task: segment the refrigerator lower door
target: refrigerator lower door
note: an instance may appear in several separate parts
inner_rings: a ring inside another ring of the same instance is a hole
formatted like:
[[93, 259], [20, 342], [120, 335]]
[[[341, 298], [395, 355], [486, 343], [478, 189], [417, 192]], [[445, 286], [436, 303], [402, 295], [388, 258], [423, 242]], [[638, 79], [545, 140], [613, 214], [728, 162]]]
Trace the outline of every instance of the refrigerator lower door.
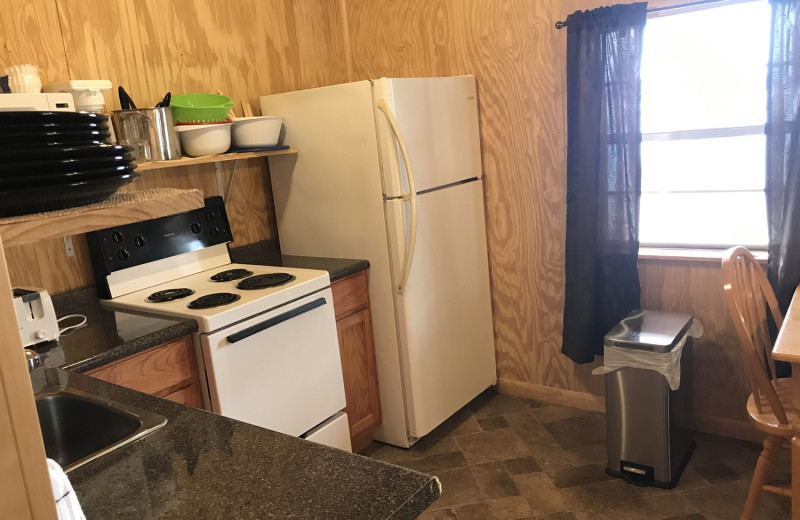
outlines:
[[[417, 233], [416, 250], [407, 283], [401, 295], [395, 292], [395, 304], [400, 340], [405, 402], [410, 437], [422, 437], [496, 381], [495, 355], [490, 293], [482, 181], [476, 180], [447, 188], [426, 193], [417, 197]], [[408, 203], [400, 200], [386, 200], [385, 205], [394, 267], [401, 266], [408, 247], [409, 225]], [[393, 273], [396, 287], [400, 273], [397, 267]]]

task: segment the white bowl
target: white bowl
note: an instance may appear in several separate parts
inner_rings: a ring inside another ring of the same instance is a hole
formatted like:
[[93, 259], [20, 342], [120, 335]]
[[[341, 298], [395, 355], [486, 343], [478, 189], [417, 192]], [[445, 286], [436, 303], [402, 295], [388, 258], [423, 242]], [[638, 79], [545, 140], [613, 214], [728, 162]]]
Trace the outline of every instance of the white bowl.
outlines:
[[235, 119], [232, 124], [232, 142], [234, 148], [250, 148], [272, 146], [277, 145], [279, 138], [281, 128], [284, 118], [275, 116], [258, 116], [256, 117], [248, 117]]
[[178, 132], [182, 150], [185, 154], [194, 157], [221, 154], [229, 150], [231, 145], [231, 123], [222, 123], [218, 124], [190, 125], [179, 125], [174, 128]]

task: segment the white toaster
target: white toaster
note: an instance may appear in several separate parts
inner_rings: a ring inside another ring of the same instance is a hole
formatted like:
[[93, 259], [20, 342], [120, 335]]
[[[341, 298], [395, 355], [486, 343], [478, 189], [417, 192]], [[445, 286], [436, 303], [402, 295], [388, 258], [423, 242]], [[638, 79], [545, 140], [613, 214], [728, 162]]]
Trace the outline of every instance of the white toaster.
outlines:
[[23, 346], [28, 347], [39, 343], [59, 340], [59, 327], [55, 311], [50, 297], [46, 290], [35, 288], [21, 288], [13, 288], [14, 305]]

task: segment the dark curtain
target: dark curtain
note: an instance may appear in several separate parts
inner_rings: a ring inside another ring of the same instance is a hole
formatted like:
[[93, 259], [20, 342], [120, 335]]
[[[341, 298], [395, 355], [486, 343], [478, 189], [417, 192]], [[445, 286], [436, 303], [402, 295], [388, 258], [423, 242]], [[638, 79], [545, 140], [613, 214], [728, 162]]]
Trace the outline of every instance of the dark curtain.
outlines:
[[800, 120], [797, 116], [800, 97], [800, 22], [800, 0], [770, 0], [772, 16], [771, 48], [767, 82], [768, 88], [767, 156], [766, 193], [769, 239], [768, 252], [768, 276], [778, 299], [782, 312], [786, 312], [795, 288], [800, 281]]
[[567, 178], [567, 229], [565, 259], [566, 281], [562, 352], [577, 363], [592, 362], [596, 354], [602, 355], [603, 337], [614, 325], [631, 311], [640, 307], [640, 290], [637, 262], [641, 166], [640, 161], [640, 70], [643, 32], [646, 21], [646, 2], [601, 8], [572, 14], [567, 19], [567, 89], [568, 145]]

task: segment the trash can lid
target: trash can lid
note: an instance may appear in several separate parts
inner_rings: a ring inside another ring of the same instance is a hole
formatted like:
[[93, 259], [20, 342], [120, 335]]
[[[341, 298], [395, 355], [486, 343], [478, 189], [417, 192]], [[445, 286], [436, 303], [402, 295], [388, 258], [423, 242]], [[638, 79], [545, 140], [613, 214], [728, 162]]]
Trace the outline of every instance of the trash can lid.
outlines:
[[604, 336], [604, 345], [658, 352], [668, 352], [679, 342], [691, 326], [693, 318], [691, 314], [646, 310], [634, 310], [622, 320], [610, 331]]

